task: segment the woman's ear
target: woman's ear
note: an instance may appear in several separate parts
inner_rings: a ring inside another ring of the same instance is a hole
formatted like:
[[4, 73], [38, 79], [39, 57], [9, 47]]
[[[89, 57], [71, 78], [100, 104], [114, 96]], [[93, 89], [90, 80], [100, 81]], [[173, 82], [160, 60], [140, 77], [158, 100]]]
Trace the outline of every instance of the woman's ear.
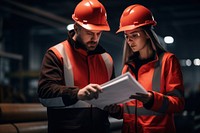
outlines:
[[149, 35], [145, 29], [144, 31], [146, 38], [147, 39], [151, 39]]

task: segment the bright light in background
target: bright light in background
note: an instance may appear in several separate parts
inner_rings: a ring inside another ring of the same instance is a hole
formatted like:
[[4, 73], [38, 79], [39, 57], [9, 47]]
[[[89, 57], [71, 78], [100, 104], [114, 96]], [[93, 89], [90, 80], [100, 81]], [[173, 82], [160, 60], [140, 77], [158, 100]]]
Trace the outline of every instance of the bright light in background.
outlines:
[[[181, 59], [179, 60], [181, 66], [183, 66], [183, 67], [189, 67], [192, 66], [192, 65], [197, 66], [199, 67], [200, 66], [200, 59], [199, 58], [194, 59], [193, 62], [192, 61], [191, 59]], [[193, 64], [192, 64], [193, 63]]]
[[196, 58], [196, 60], [195, 58], [193, 62], [195, 66], [200, 66], [200, 59], [199, 58]]
[[166, 36], [165, 38], [164, 36], [164, 42], [168, 44], [172, 44], [174, 42], [174, 38], [170, 36]]
[[67, 26], [67, 30], [69, 31], [73, 29], [74, 29], [74, 24], [70, 24], [68, 25]]
[[192, 61], [189, 59], [188, 58], [185, 62], [186, 66], [191, 66], [192, 65]]
[[189, 59], [180, 59], [182, 60], [178, 60], [180, 61], [180, 65], [185, 67], [186, 66], [191, 66], [192, 65], [192, 61]]

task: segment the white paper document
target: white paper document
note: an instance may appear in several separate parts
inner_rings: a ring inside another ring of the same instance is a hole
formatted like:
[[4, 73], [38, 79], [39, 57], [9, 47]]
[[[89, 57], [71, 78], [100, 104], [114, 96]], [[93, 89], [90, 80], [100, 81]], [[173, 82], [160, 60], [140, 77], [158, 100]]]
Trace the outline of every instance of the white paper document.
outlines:
[[129, 72], [128, 72], [124, 74], [119, 76], [114, 79], [107, 82], [101, 85], [102, 89], [103, 87], [103, 92], [101, 93], [99, 93], [99, 95], [98, 99], [94, 99], [89, 101], [85, 101], [93, 105], [102, 109], [107, 105], [114, 104], [122, 103], [131, 100], [129, 97], [137, 92], [147, 94], [147, 92], [132, 76]]

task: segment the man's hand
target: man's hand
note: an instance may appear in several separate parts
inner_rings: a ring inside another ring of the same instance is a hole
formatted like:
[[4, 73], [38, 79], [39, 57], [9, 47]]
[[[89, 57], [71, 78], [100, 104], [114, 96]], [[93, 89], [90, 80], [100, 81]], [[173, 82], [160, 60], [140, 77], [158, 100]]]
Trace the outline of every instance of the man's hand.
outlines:
[[149, 94], [137, 93], [135, 95], [131, 95], [130, 98], [131, 99], [136, 99], [140, 101], [144, 104], [148, 102], [148, 100], [149, 102], [152, 97], [153, 99], [153, 94], [150, 92], [147, 93]]
[[104, 111], [106, 111], [110, 114], [118, 113], [122, 110], [121, 109], [120, 105], [114, 104], [112, 104], [104, 107]]
[[97, 99], [98, 98], [98, 94], [102, 92], [102, 87], [101, 89], [100, 85], [96, 84], [90, 84], [84, 87], [85, 88], [80, 89], [77, 95], [77, 96], [79, 100], [90, 100], [94, 98]]

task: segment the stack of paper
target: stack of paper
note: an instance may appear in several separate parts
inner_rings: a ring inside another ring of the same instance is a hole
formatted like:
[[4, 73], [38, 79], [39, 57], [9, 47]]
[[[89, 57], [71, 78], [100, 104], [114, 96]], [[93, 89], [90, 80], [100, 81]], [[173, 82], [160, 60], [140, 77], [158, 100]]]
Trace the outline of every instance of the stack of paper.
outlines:
[[103, 92], [99, 94], [99, 95], [98, 99], [94, 99], [89, 101], [85, 101], [95, 106], [103, 109], [106, 105], [122, 103], [131, 100], [129, 97], [137, 92], [147, 94], [147, 92], [132, 76], [129, 72], [128, 72], [124, 74], [119, 76], [114, 79], [107, 82], [101, 85], [102, 89], [103, 87]]

